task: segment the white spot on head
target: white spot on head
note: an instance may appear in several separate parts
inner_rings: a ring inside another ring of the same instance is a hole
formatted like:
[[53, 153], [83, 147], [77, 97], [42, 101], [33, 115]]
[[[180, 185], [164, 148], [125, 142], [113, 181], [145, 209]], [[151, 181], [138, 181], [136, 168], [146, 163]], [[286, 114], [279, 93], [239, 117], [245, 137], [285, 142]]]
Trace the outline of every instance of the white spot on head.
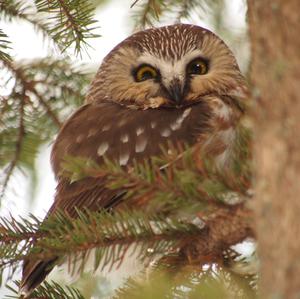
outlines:
[[147, 143], [147, 139], [145, 138], [138, 138], [135, 146], [135, 152], [138, 153], [143, 152], [145, 150]]
[[121, 166], [125, 166], [127, 163], [129, 159], [129, 152], [125, 151], [126, 152], [122, 152], [120, 155], [119, 159], [119, 163]]
[[136, 134], [137, 136], [141, 135], [144, 131], [145, 129], [142, 127], [138, 127], [136, 130]]
[[108, 150], [109, 146], [107, 142], [103, 142], [103, 144], [102, 142], [98, 148], [97, 153], [100, 157], [101, 156], [104, 155], [107, 150]]
[[129, 141], [129, 137], [128, 134], [125, 134], [121, 135], [120, 139], [123, 143], [127, 143]]
[[161, 135], [161, 136], [165, 137], [169, 137], [171, 134], [171, 130], [168, 128], [163, 129], [160, 133]]
[[103, 126], [102, 129], [103, 133], [105, 131], [108, 131], [111, 127], [111, 125], [109, 124], [107, 124]]

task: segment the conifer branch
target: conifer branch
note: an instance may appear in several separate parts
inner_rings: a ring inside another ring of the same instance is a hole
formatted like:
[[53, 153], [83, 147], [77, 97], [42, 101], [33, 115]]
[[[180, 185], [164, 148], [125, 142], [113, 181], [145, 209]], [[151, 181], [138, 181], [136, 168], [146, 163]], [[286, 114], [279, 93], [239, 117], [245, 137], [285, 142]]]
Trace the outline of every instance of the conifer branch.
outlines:
[[139, 299], [142, 293], [144, 298], [204, 298], [221, 298], [252, 299], [256, 298], [256, 292], [251, 287], [251, 281], [246, 277], [239, 277], [224, 267], [208, 263], [204, 267], [198, 266], [187, 266], [183, 267], [179, 270], [172, 272], [167, 268], [162, 268], [156, 269], [147, 275], [147, 279], [141, 279], [139, 276], [137, 279], [129, 278], [123, 287], [118, 289], [112, 299]]
[[135, 8], [133, 15], [135, 19], [135, 28], [138, 29], [142, 29], [146, 27], [147, 26], [153, 26], [153, 21], [158, 21], [163, 12], [165, 8], [165, 1], [159, 0], [145, 0], [143, 1], [134, 1], [131, 6], [131, 8]]
[[10, 54], [6, 51], [10, 49], [10, 41], [8, 40], [8, 36], [4, 33], [2, 29], [0, 29], [0, 60], [7, 61], [11, 60], [11, 57]]
[[223, 205], [232, 202], [230, 197], [236, 197], [240, 199], [235, 203], [240, 203], [249, 197], [249, 190], [251, 187], [251, 167], [250, 162], [251, 156], [250, 149], [251, 136], [248, 130], [241, 126], [237, 128], [237, 140], [232, 153], [233, 159], [231, 168], [229, 170], [220, 172], [218, 169], [214, 168], [213, 157], [203, 153], [199, 144], [189, 148], [179, 145], [175, 146], [171, 144], [168, 145], [169, 151], [163, 150], [164, 154], [159, 158], [158, 157], [152, 158], [150, 162], [136, 163], [130, 171], [121, 167], [117, 164], [105, 159], [104, 164], [98, 165], [92, 161], [76, 157], [66, 157], [63, 167], [63, 174], [73, 182], [89, 176], [94, 177], [105, 177], [107, 189], [126, 189], [125, 198], [134, 206], [154, 211], [167, 212], [175, 207], [188, 208], [192, 206], [196, 207], [200, 205], [204, 208], [210, 207], [211, 210], [218, 209]]
[[59, 40], [53, 38], [49, 29], [48, 25], [48, 21], [42, 16], [36, 12], [36, 7], [32, 4], [25, 3], [25, 1], [3, 0], [0, 3], [0, 16], [4, 20], [9, 22], [17, 19], [25, 21], [33, 25], [36, 31], [42, 33], [43, 37], [51, 39], [58, 48], [62, 49], [63, 43]]
[[[175, 256], [180, 264], [202, 265], [208, 262], [222, 264], [223, 254], [225, 250], [249, 237], [253, 237], [252, 222], [252, 213], [242, 201], [234, 205], [218, 198], [217, 194], [230, 190], [228, 186], [234, 186], [240, 194], [246, 193], [249, 182], [233, 185], [229, 182], [220, 187], [215, 185], [220, 179], [226, 181], [210, 164], [204, 164], [197, 146], [178, 152], [170, 144], [173, 154], [166, 154], [147, 163], [134, 165], [133, 169], [128, 173], [116, 163], [106, 160], [102, 167], [90, 161], [74, 158], [67, 160], [64, 174], [72, 180], [77, 180], [89, 176], [107, 178], [107, 187], [114, 189], [124, 188], [128, 191], [123, 202], [113, 214], [109, 212], [92, 213], [88, 211], [78, 211], [79, 218], [73, 219], [60, 213], [42, 222], [33, 217], [30, 221], [1, 218], [0, 237], [3, 243], [0, 253], [3, 261], [1, 267], [15, 269], [20, 261], [25, 258], [41, 259], [68, 256], [69, 269], [72, 272], [84, 269], [88, 253], [92, 249], [96, 249], [96, 268], [100, 265], [112, 265], [122, 262], [130, 245], [137, 243], [145, 244], [139, 252], [141, 257], [145, 247], [152, 247], [155, 254], [163, 246], [164, 264], [172, 264]], [[233, 173], [242, 175], [245, 169], [241, 167], [233, 167]], [[248, 144], [240, 137], [237, 149]], [[239, 157], [249, 158], [248, 150], [244, 149]], [[240, 135], [247, 140], [249, 136], [242, 130]], [[127, 206], [135, 206], [139, 211], [128, 210]], [[16, 245], [23, 243], [21, 249]], [[34, 249], [32, 249], [32, 240], [34, 240]], [[228, 176], [230, 181], [234, 176]]]
[[[157, 215], [147, 212], [125, 210], [111, 214], [104, 211], [99, 213], [81, 212], [79, 219], [73, 219], [64, 214], [59, 214], [43, 223], [32, 216], [30, 220], [21, 220], [1, 218], [0, 233], [2, 244], [0, 255], [2, 259], [1, 268], [13, 265], [28, 256], [35, 259], [41, 259], [77, 254], [75, 259], [71, 259], [72, 264], [78, 258], [78, 254], [97, 248], [103, 251], [97, 262], [98, 266], [108, 252], [113, 252], [115, 247], [116, 254], [104, 263], [113, 263], [121, 261], [127, 246], [135, 242], [144, 242], [156, 252], [162, 241], [167, 242], [168, 246], [173, 248], [171, 252], [178, 252], [180, 256], [190, 263], [201, 262], [207, 256], [219, 257], [226, 248], [239, 242], [253, 234], [250, 221], [250, 212], [243, 206], [237, 206], [234, 210], [230, 207], [225, 207], [209, 217], [205, 217], [202, 213], [194, 215], [193, 219], [177, 219], [177, 217], [166, 217], [164, 213]], [[34, 251], [30, 250], [33, 238], [35, 242]], [[83, 257], [80, 266], [84, 268], [85, 259]], [[23, 245], [21, 249], [17, 246], [21, 241]]]
[[[76, 289], [71, 287], [65, 286], [63, 287], [59, 284], [53, 281], [50, 283], [46, 281], [36, 289], [35, 289], [31, 295], [31, 298], [38, 299], [72, 299], [85, 299], [80, 292]], [[20, 299], [19, 290], [19, 283], [16, 283], [16, 287], [7, 285], [7, 288], [14, 294], [6, 298], [14, 299], [12, 298], [19, 299]]]
[[18, 135], [15, 147], [15, 151], [14, 156], [12, 160], [4, 171], [6, 173], [0, 193], [0, 202], [3, 197], [9, 181], [12, 174], [19, 160], [22, 148], [25, 133], [24, 120], [24, 110], [25, 104], [23, 100], [24, 99], [26, 98], [25, 89], [23, 89], [22, 92], [21, 97], [19, 101], [19, 118], [18, 131]]
[[[0, 130], [0, 139], [1, 143], [0, 154], [0, 166], [4, 168], [1, 180], [1, 197], [3, 197], [8, 185], [11, 176], [17, 165], [31, 169], [34, 165], [33, 160], [41, 143], [49, 141], [57, 130], [61, 125], [60, 117], [62, 117], [65, 109], [70, 109], [70, 105], [77, 106], [82, 102], [89, 80], [89, 76], [70, 64], [69, 60], [55, 60], [47, 58], [17, 65], [11, 61], [1, 61], [3, 69], [7, 70], [7, 82], [14, 85], [10, 89], [10, 94], [3, 96], [0, 105], [0, 113], [1, 117]], [[18, 104], [19, 102], [22, 108], [21, 114]], [[46, 128], [41, 132], [41, 124]]]
[[[24, 224], [13, 219], [3, 219], [0, 234], [4, 244], [2, 254], [5, 258], [7, 251], [16, 248], [14, 244], [21, 241], [26, 242], [21, 251], [15, 252], [14, 257], [8, 263], [14, 264], [24, 258], [24, 252], [29, 252], [30, 258], [52, 258], [55, 251], [55, 256], [62, 256], [77, 252], [85, 252], [93, 248], [99, 248], [106, 253], [113, 248], [124, 248], [116, 250], [119, 254], [115, 260], [106, 262], [114, 262], [121, 259], [122, 253], [132, 242], [151, 242], [158, 245], [161, 241], [172, 242], [172, 246], [179, 249], [180, 256], [190, 263], [202, 263], [206, 256], [214, 257], [218, 259], [226, 249], [248, 237], [254, 236], [251, 224], [252, 213], [246, 208], [243, 201], [233, 204], [218, 198], [218, 194], [229, 190], [230, 183], [215, 186], [222, 177], [213, 172], [213, 168], [203, 168], [202, 162], [198, 165], [200, 156], [198, 145], [187, 149], [178, 156], [175, 148], [171, 146], [173, 154], [167, 154], [160, 158], [153, 159], [150, 164], [135, 164], [132, 170], [128, 173], [116, 163], [106, 160], [104, 164], [99, 166], [92, 162], [77, 158], [73, 158], [67, 161], [65, 167], [65, 175], [73, 180], [81, 179], [87, 176], [107, 178], [107, 188], [114, 189], [124, 188], [128, 191], [123, 202], [114, 214], [104, 211], [94, 214], [87, 211], [78, 211], [79, 219], [74, 219], [60, 214], [42, 223], [33, 218], [33, 226], [29, 220]], [[240, 194], [245, 193], [245, 182], [240, 185], [233, 185]], [[141, 211], [129, 211], [127, 206], [134, 206]], [[34, 252], [30, 250], [33, 237], [35, 241]], [[237, 167], [237, 173], [241, 175], [241, 169]], [[249, 157], [244, 150], [244, 158]], [[244, 144], [240, 140], [238, 145]], [[82, 258], [82, 267], [85, 262]], [[233, 176], [228, 176], [231, 181]]]
[[191, 17], [191, 13], [197, 11], [195, 10], [200, 10], [204, 12], [207, 11], [208, 8], [214, 6], [216, 1], [220, 1], [218, 0], [209, 0], [211, 1], [203, 0], [170, 0], [170, 1], [169, 5], [175, 9], [176, 13], [176, 21], [181, 23], [182, 19], [187, 19]]
[[182, 19], [187, 19], [191, 17], [192, 12], [203, 12], [207, 14], [209, 8], [211, 13], [218, 12], [214, 8], [221, 3], [223, 3], [223, 0], [215, 0], [211, 1], [205, 0], [164, 0], [139, 0], [133, 2], [131, 6], [134, 10], [133, 12], [133, 16], [135, 19], [135, 29], [143, 29], [146, 27], [152, 27], [161, 20], [168, 19], [168, 21], [173, 20], [172, 23], [178, 23], [182, 22]]
[[75, 44], [75, 52], [78, 54], [82, 50], [82, 45], [88, 45], [87, 39], [100, 36], [91, 32], [97, 27], [90, 27], [97, 22], [92, 18], [94, 9], [89, 1], [81, 0], [76, 1], [66, 0], [57, 0], [53, 1], [43, 0], [35, 0], [36, 5], [38, 12], [49, 13], [51, 21], [47, 23], [47, 28], [53, 39], [63, 45], [62, 52], [64, 52], [71, 44]]
[[13, 73], [15, 78], [21, 85], [24, 91], [23, 95], [21, 95], [21, 99], [19, 100], [24, 103], [23, 104], [25, 107], [25, 102], [31, 101], [29, 100], [31, 99], [25, 96], [25, 92], [30, 93], [36, 95], [40, 103], [46, 110], [53, 122], [57, 127], [61, 127], [61, 125], [62, 125], [57, 116], [52, 110], [48, 104], [45, 101], [39, 94], [36, 89], [36, 85], [37, 83], [41, 83], [41, 81], [37, 82], [34, 80], [30, 80], [26, 75], [23, 68], [19, 66], [19, 67], [15, 66], [14, 64], [9, 62], [10, 63], [3, 63], [5, 67], [9, 69]]
[[[0, 233], [2, 244], [0, 251], [1, 262], [0, 269], [12, 266], [27, 257], [39, 259], [58, 257], [69, 255], [76, 256], [72, 261], [78, 260], [78, 256], [85, 256], [86, 252], [94, 248], [98, 248], [103, 251], [98, 261], [98, 266], [104, 257], [107, 263], [113, 264], [121, 259], [124, 254], [124, 248], [132, 243], [142, 241], [146, 242], [156, 249], [164, 241], [171, 242], [173, 246], [186, 238], [186, 234], [193, 235], [202, 229], [193, 224], [159, 216], [135, 211], [125, 211], [112, 215], [107, 212], [81, 214], [78, 220], [72, 219], [66, 215], [59, 214], [43, 223], [43, 224], [32, 216], [31, 221], [1, 218]], [[113, 252], [115, 248], [119, 248], [114, 255], [108, 255], [107, 252]], [[33, 238], [35, 241], [34, 251], [31, 250], [32, 242]], [[82, 268], [85, 260], [84, 257], [81, 262]], [[17, 246], [20, 242], [22, 244], [21, 249]], [[38, 227], [40, 227], [38, 231], [34, 233]], [[25, 254], [29, 251], [29, 255]]]
[[[25, 3], [24, 1], [6, 0], [2, 0], [0, 4], [0, 16], [3, 16], [6, 20], [21, 19], [31, 23], [38, 31], [43, 33], [44, 37], [50, 38], [60, 49], [63, 53], [71, 44], [75, 44], [75, 51], [77, 54], [81, 52], [83, 47], [82, 45], [88, 45], [87, 39], [100, 36], [91, 32], [96, 28], [90, 27], [97, 22], [93, 18], [93, 13], [94, 9], [89, 1], [79, 0], [80, 1], [62, 0], [49, 1], [47, 0], [36, 0], [35, 5]], [[49, 14], [49, 18], [45, 20], [45, 15]]]

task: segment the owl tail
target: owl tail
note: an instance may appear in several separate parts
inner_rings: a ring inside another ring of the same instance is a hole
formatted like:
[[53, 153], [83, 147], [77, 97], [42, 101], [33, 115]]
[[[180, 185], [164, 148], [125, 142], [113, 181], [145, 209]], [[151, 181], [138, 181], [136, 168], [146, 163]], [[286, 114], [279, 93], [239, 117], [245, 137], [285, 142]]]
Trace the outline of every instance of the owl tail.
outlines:
[[22, 279], [20, 287], [20, 297], [23, 298], [28, 298], [28, 297], [31, 293], [46, 277], [52, 269], [53, 269], [56, 258], [51, 258], [53, 259], [43, 260], [39, 260], [35, 261], [31, 260], [25, 260], [24, 262], [22, 275]]

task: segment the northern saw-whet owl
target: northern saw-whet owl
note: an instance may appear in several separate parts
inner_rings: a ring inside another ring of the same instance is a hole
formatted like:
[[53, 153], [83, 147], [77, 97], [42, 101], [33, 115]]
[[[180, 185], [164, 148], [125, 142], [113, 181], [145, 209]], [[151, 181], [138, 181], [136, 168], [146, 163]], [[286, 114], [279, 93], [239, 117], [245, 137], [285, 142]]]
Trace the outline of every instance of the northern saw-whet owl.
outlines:
[[[130, 167], [134, 160], [139, 161], [160, 154], [163, 147], [180, 142], [191, 145], [198, 143], [208, 147], [214, 153], [217, 164], [222, 168], [228, 164], [235, 137], [235, 128], [242, 113], [239, 102], [245, 98], [247, 90], [244, 80], [233, 54], [221, 39], [211, 32], [198, 26], [179, 24], [158, 28], [154, 28], [135, 33], [116, 46], [105, 58], [97, 73], [86, 98], [86, 103], [75, 112], [66, 122], [60, 131], [53, 147], [51, 159], [58, 184], [54, 202], [48, 213], [47, 218], [59, 210], [66, 212], [72, 217], [78, 216], [76, 210], [88, 209], [94, 211], [114, 208], [123, 198], [119, 190], [110, 190], [105, 187], [105, 179], [88, 177], [72, 183], [66, 177], [61, 176], [62, 162], [66, 156], [78, 156], [92, 159], [101, 165], [104, 157], [117, 161], [124, 168]], [[24, 262], [22, 286], [23, 294], [28, 294], [41, 282], [51, 270], [55, 258], [50, 260], [28, 260]]]

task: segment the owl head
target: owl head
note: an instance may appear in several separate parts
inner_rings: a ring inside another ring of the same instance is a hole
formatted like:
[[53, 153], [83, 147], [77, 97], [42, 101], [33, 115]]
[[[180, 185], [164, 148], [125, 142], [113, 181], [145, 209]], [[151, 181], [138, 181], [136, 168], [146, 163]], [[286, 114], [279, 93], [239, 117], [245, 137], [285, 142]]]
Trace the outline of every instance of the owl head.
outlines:
[[135, 33], [116, 46], [105, 58], [90, 89], [87, 98], [87, 102], [104, 100], [116, 102], [130, 107], [148, 109], [162, 106], [173, 107], [180, 107], [200, 101], [207, 95], [226, 95], [245, 83], [233, 54], [223, 41], [210, 31], [198, 26], [183, 24], [178, 24], [159, 28], [153, 28]]

